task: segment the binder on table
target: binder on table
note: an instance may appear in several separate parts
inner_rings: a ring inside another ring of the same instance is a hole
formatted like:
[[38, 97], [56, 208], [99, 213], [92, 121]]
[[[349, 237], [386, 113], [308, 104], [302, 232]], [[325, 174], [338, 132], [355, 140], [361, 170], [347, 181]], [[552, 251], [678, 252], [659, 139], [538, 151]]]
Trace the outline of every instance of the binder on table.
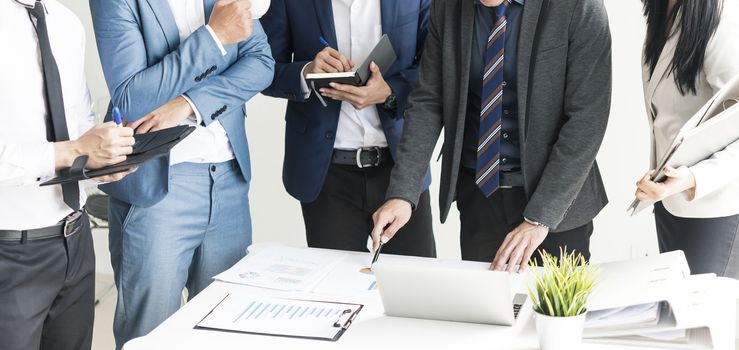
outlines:
[[329, 83], [337, 83], [358, 86], [364, 86], [371, 77], [370, 65], [373, 61], [384, 75], [389, 68], [396, 60], [397, 56], [387, 34], [384, 34], [365, 60], [362, 64], [358, 66], [353, 70], [348, 72], [330, 73], [314, 73], [306, 75], [306, 82], [316, 95], [324, 107], [328, 106], [319, 91], [320, 89], [330, 87]]
[[[675, 251], [656, 256], [640, 258], [629, 261], [601, 264], [601, 276], [588, 303], [588, 317], [583, 334], [584, 342], [602, 343], [675, 349], [713, 349], [715, 344], [711, 327], [713, 321], [709, 318], [718, 306], [711, 289], [716, 276], [712, 274], [691, 276], [683, 251]], [[604, 321], [592, 322], [591, 316], [598, 313], [602, 314]], [[631, 322], [621, 322], [619, 313], [633, 312], [639, 310], [624, 318]], [[613, 321], [609, 324], [608, 317]]]
[[183, 125], [147, 133], [134, 135], [135, 143], [133, 147], [133, 152], [129, 155], [125, 161], [105, 167], [97, 169], [87, 169], [86, 164], [88, 160], [87, 156], [78, 157], [73, 163], [72, 167], [61, 170], [58, 176], [41, 184], [40, 186], [46, 186], [81, 181], [98, 177], [124, 172], [137, 167], [153, 159], [159, 158], [167, 155], [172, 148], [195, 130], [195, 127]]
[[[692, 166], [710, 157], [739, 139], [739, 91], [739, 77], [736, 77], [723, 88], [713, 97], [681, 128], [667, 152], [657, 164], [656, 171], [651, 180], [659, 183], [666, 179], [663, 169], [667, 166], [676, 168], [682, 166]], [[642, 201], [635, 199], [626, 211], [631, 211], [632, 216], [654, 203], [649, 201]]]
[[315, 340], [336, 341], [345, 333], [364, 306], [357, 304], [262, 297], [246, 294], [228, 294], [217, 306], [196, 325], [195, 329], [200, 329], [261, 335], [311, 339]]

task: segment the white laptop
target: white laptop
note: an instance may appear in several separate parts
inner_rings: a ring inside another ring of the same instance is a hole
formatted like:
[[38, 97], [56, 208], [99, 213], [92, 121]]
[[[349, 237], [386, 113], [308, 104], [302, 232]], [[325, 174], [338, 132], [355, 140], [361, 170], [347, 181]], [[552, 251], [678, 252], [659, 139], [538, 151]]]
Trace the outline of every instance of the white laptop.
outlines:
[[512, 326], [515, 322], [518, 312], [527, 299], [527, 295], [513, 293], [511, 275], [507, 272], [488, 271], [488, 263], [462, 262], [450, 263], [432, 259], [409, 261], [394, 261], [389, 259], [384, 262], [380, 261], [373, 266], [386, 315], [393, 316]]

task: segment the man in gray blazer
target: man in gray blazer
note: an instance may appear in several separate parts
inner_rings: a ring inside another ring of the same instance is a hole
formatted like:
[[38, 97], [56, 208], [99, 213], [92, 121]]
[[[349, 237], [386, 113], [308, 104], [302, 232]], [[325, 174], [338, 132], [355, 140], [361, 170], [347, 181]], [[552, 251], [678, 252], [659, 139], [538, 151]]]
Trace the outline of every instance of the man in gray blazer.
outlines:
[[441, 220], [445, 222], [454, 199], [460, 212], [462, 257], [466, 260], [492, 261], [491, 269], [512, 271], [522, 269], [539, 248], [559, 256], [560, 246], [590, 257], [589, 242], [593, 229], [592, 220], [608, 202], [595, 159], [606, 129], [610, 107], [611, 85], [611, 40], [607, 16], [602, 0], [435, 0], [432, 5], [429, 28], [419, 72], [419, 84], [410, 96], [405, 116], [405, 126], [385, 203], [374, 215], [375, 228], [372, 233], [375, 248], [387, 241], [406, 223], [419, 197], [426, 168], [440, 133], [444, 129], [443, 159], [440, 186]]

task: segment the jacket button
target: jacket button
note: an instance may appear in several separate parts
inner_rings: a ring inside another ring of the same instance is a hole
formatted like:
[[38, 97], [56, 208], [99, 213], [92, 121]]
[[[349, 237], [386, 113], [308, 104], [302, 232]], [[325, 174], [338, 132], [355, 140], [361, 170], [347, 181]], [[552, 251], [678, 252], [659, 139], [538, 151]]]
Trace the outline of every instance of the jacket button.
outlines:
[[325, 138], [328, 139], [333, 139], [334, 137], [334, 133], [330, 131], [329, 131], [325, 133]]

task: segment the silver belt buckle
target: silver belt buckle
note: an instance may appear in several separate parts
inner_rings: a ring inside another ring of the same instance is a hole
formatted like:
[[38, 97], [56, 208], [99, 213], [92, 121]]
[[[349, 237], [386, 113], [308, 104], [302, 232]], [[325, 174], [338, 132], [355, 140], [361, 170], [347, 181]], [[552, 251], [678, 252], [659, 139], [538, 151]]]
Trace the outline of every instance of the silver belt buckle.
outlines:
[[64, 219], [64, 237], [67, 238], [73, 235], [75, 231], [75, 228], [73, 224], [74, 223], [80, 218], [82, 214], [82, 210], [80, 210], [70, 215]]
[[[374, 146], [376, 147], [365, 148], [361, 148], [357, 149], [356, 156], [356, 163], [359, 168], [363, 168], [371, 166], [379, 166], [381, 159], [380, 151], [380, 147]], [[375, 151], [377, 156], [377, 157], [374, 163], [366, 165], [366, 167], [361, 161], [361, 154], [365, 151]]]

